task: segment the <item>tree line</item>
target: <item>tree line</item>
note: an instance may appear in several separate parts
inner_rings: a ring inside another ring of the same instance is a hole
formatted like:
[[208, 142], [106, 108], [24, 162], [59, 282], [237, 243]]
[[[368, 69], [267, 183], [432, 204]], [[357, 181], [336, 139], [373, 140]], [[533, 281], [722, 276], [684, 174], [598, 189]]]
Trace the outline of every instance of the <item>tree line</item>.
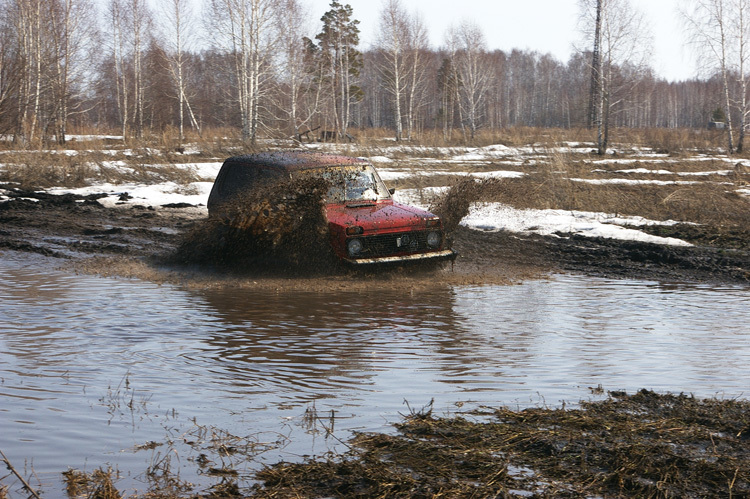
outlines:
[[[719, 46], [708, 59], [719, 62], [707, 77], [672, 83], [656, 75], [642, 56], [647, 38], [627, 0], [581, 0], [581, 32], [591, 43], [563, 62], [547, 54], [521, 50], [505, 51], [490, 49], [479, 26], [467, 20], [448, 30], [441, 48], [430, 46], [424, 21], [404, 8], [400, 0], [387, 0], [382, 6], [375, 43], [366, 49], [360, 47], [359, 22], [351, 6], [333, 0], [317, 26], [311, 26], [309, 13], [301, 0], [204, 0], [198, 9], [191, 0], [162, 0], [154, 4], [139, 0], [0, 0], [0, 134], [26, 146], [52, 141], [64, 143], [68, 128], [117, 131], [124, 136], [137, 138], [169, 127], [177, 130], [182, 141], [187, 129], [198, 133], [214, 127], [235, 127], [249, 143], [262, 136], [348, 140], [361, 128], [389, 128], [396, 140], [417, 139], [427, 131], [442, 133], [445, 138], [472, 140], [480, 130], [515, 126], [596, 128], [604, 149], [610, 127], [705, 127], [719, 109], [728, 125], [730, 150], [738, 148], [731, 135], [738, 122], [743, 137], [748, 109], [744, 66], [732, 62], [734, 41], [745, 29], [726, 34], [723, 65]], [[695, 39], [712, 39], [717, 23], [694, 26]], [[705, 19], [705, 9], [726, 0], [695, 0], [695, 19]]]

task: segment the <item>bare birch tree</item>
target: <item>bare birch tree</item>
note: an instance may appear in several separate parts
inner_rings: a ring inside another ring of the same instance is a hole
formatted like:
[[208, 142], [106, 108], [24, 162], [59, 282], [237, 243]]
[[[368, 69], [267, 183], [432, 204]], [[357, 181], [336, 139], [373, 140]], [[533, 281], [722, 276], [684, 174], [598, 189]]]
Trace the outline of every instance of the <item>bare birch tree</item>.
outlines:
[[[13, 131], [15, 125], [15, 121], [13, 101], [18, 95], [20, 79], [18, 64], [19, 60], [15, 48], [13, 37], [13, 33], [10, 21], [6, 16], [0, 19], [0, 134], [5, 134]], [[0, 0], [0, 8], [5, 12], [9, 11], [8, 0]]]
[[722, 80], [727, 133], [727, 147], [729, 155], [734, 152], [734, 145], [732, 113], [730, 90], [730, 49], [731, 41], [729, 0], [694, 0], [691, 11], [683, 11], [683, 15], [691, 34], [693, 43], [698, 49], [704, 70], [712, 71], [718, 69]]
[[19, 64], [18, 69], [21, 80], [17, 102], [17, 121], [15, 129], [14, 140], [27, 144], [34, 141], [36, 134], [41, 106], [43, 86], [43, 78], [42, 71], [45, 66], [43, 34], [46, 30], [43, 19], [43, 2], [39, 0], [12, 0], [8, 6], [6, 14], [11, 20]]
[[409, 71], [407, 60], [411, 34], [408, 15], [401, 5], [400, 0], [386, 0], [380, 15], [380, 21], [376, 46], [381, 55], [382, 63], [376, 65], [385, 89], [390, 94], [394, 112], [395, 138], [399, 142], [403, 137], [403, 122], [402, 107], [409, 82]]
[[[597, 129], [597, 146], [599, 155], [605, 154], [609, 144], [609, 135], [612, 112], [633, 90], [639, 83], [647, 66], [647, 56], [651, 43], [651, 36], [642, 14], [633, 8], [628, 0], [580, 0], [581, 14], [581, 30], [586, 38], [593, 41], [593, 46], [598, 48], [594, 54], [592, 83], [598, 86], [589, 94], [595, 96], [594, 119]], [[626, 65], [629, 69], [627, 76], [621, 69]]]
[[239, 107], [243, 140], [255, 143], [260, 122], [261, 97], [269, 66], [271, 49], [275, 41], [275, 34], [273, 30], [274, 13], [273, 9], [276, 4], [270, 0], [210, 0], [209, 7], [211, 12], [209, 30], [215, 43], [221, 48], [229, 50], [233, 57], [235, 76], [237, 83], [237, 93], [236, 97]]
[[457, 67], [458, 49], [458, 42], [455, 28], [450, 28], [446, 33], [446, 43], [445, 50], [447, 54], [438, 76], [442, 81], [442, 87], [444, 92], [451, 92], [445, 95], [445, 101], [450, 112], [450, 116], [447, 127], [444, 131], [444, 135], [451, 137], [457, 114], [458, 122], [465, 138], [466, 135], [461, 98], [463, 83], [461, 75]]
[[98, 36], [96, 28], [96, 12], [94, 4], [89, 0], [59, 0], [48, 4], [48, 17], [51, 23], [51, 41], [54, 52], [51, 77], [55, 128], [55, 135], [58, 143], [65, 143], [69, 116], [74, 112], [79, 113], [83, 111], [78, 103], [71, 109], [72, 100], [76, 92], [81, 92], [85, 84], [84, 80], [94, 58], [93, 46]]
[[409, 76], [407, 102], [407, 137], [411, 140], [414, 132], [416, 121], [416, 114], [422, 103], [424, 87], [427, 80], [427, 56], [429, 49], [428, 32], [422, 17], [418, 12], [412, 15], [411, 21], [408, 51]]
[[736, 75], [739, 97], [736, 105], [739, 112], [739, 122], [738, 129], [739, 135], [736, 148], [736, 153], [742, 153], [748, 120], [748, 115], [750, 111], [748, 108], [748, 85], [747, 66], [750, 55], [750, 47], [748, 44], [750, 41], [750, 0], [734, 0], [733, 6], [735, 11], [732, 17], [732, 31], [736, 38]]
[[481, 29], [476, 23], [465, 21], [456, 28], [451, 28], [448, 33], [446, 41], [452, 56], [454, 69], [457, 73], [460, 84], [457, 89], [460, 97], [459, 102], [459, 108], [462, 114], [462, 128], [468, 124], [470, 140], [474, 140], [477, 132], [484, 119], [484, 100], [491, 85], [492, 72], [487, 61], [487, 51], [485, 38]]
[[166, 38], [167, 44], [167, 57], [169, 61], [169, 73], [174, 85], [178, 103], [178, 126], [180, 143], [184, 142], [184, 133], [185, 111], [187, 110], [191, 126], [200, 132], [200, 128], [190, 104], [186, 82], [186, 53], [191, 43], [194, 24], [193, 22], [191, 4], [189, 0], [170, 0], [163, 4], [163, 27], [167, 34]]
[[121, 131], [123, 138], [127, 138], [129, 131], [129, 80], [126, 75], [125, 66], [126, 36], [126, 12], [124, 8], [124, 0], [110, 0], [108, 8], [109, 8], [108, 17], [110, 23], [110, 38], [113, 61], [116, 96], [116, 104], [120, 121]]
[[599, 105], [599, 95], [601, 84], [602, 67], [601, 56], [601, 43], [602, 39], [601, 32], [603, 0], [596, 0], [596, 13], [594, 17], [594, 33], [593, 40], [592, 59], [590, 71], [589, 107], [587, 115], [587, 127], [591, 128], [599, 124], [598, 121], [601, 115], [598, 109]]
[[303, 131], [309, 131], [311, 122], [317, 111], [320, 98], [321, 86], [313, 82], [315, 71], [307, 71], [307, 51], [309, 47], [310, 39], [307, 35], [309, 28], [309, 13], [302, 6], [298, 0], [281, 0], [277, 18], [281, 58], [279, 66], [282, 92], [285, 98], [280, 100], [280, 111], [287, 116], [288, 126], [295, 138], [301, 141]]
[[144, 82], [143, 59], [151, 20], [150, 13], [144, 0], [127, 0], [127, 4], [129, 9], [129, 16], [131, 36], [133, 69], [133, 92], [134, 104], [132, 117], [135, 128], [135, 132], [136, 138], [142, 138], [144, 130]]

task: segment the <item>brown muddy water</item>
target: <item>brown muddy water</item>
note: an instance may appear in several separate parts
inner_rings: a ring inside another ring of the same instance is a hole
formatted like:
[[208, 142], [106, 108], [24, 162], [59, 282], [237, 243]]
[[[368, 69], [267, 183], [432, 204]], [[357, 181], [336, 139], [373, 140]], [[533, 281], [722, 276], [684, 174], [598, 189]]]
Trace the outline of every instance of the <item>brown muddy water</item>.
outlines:
[[52, 260], [4, 251], [0, 261], [0, 448], [46, 497], [65, 497], [60, 473], [70, 467], [87, 471], [110, 467], [119, 471], [118, 489], [127, 492], [147, 489], [147, 469], [166, 462], [186, 481], [207, 485], [214, 482], [197, 464], [202, 458], [194, 443], [219, 428], [258, 444], [256, 461], [241, 465], [250, 470], [282, 460], [293, 461], [339, 449], [352, 430], [387, 431], [400, 414], [433, 401], [438, 416], [481, 405], [519, 407], [570, 404], [597, 396], [588, 387], [633, 392], [643, 387], [661, 392], [689, 392], [701, 397], [747, 397], [750, 392], [750, 289], [741, 287], [718, 287], [600, 279], [566, 275], [509, 286], [465, 286], [440, 284], [400, 290], [390, 282], [388, 287], [302, 291], [239, 289], [191, 289], [142, 281], [87, 276], [56, 269]]

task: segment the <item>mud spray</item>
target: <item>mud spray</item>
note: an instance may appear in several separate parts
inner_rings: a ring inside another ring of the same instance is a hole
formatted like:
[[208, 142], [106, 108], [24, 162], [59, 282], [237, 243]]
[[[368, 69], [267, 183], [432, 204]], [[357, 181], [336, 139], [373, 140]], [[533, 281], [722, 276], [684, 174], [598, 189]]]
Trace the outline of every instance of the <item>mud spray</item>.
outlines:
[[300, 178], [280, 181], [260, 187], [237, 197], [223, 207], [223, 214], [219, 217], [211, 217], [198, 223], [195, 228], [186, 234], [176, 250], [173, 259], [177, 263], [206, 265], [243, 270], [266, 270], [283, 269], [307, 270], [331, 269], [333, 258], [328, 241], [328, 227], [325, 212], [324, 196], [328, 189], [327, 181], [317, 178]]
[[466, 178], [458, 181], [449, 188], [445, 195], [436, 199], [430, 207], [430, 211], [440, 217], [442, 221], [445, 234], [451, 240], [452, 236], [462, 219], [468, 215], [470, 206], [477, 198], [481, 190], [480, 183], [471, 178]]
[[[187, 265], [196, 264], [234, 270], [277, 272], [281, 271], [331, 273], [338, 265], [330, 247], [324, 196], [330, 186], [323, 178], [310, 177], [285, 180], [266, 185], [237, 197], [223, 207], [223, 216], [204, 219], [182, 239], [171, 260], [176, 263]], [[451, 243], [454, 232], [482, 191], [482, 183], [471, 179], [464, 179], [455, 184], [430, 207], [431, 211], [442, 218], [446, 235]]]

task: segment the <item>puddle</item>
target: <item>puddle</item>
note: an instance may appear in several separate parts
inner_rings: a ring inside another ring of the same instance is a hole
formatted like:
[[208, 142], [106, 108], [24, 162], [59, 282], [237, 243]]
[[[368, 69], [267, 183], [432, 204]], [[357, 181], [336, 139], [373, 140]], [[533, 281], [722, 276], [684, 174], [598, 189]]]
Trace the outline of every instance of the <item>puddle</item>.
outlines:
[[[607, 390], [689, 392], [701, 397], [747, 397], [750, 374], [750, 313], [747, 288], [676, 285], [567, 276], [510, 286], [436, 286], [430, 289], [398, 289], [397, 280], [375, 289], [338, 287], [329, 291], [227, 289], [198, 291], [141, 281], [83, 276], [56, 270], [46, 258], [3, 252], [0, 269], [0, 447], [16, 466], [35, 471], [49, 496], [62, 496], [60, 473], [70, 467], [90, 471], [103, 465], [117, 468], [123, 476], [120, 486], [143, 490], [142, 473], [162, 449], [136, 451], [137, 446], [190, 432], [196, 424], [216, 426], [239, 435], [258, 435], [259, 440], [284, 442], [283, 448], [259, 455], [257, 465], [321, 454], [336, 443], [305, 425], [305, 411], [313, 407], [320, 416], [334, 414], [336, 436], [346, 441], [349, 430], [384, 430], [403, 413], [434, 400], [436, 415], [475, 405], [557, 406], [593, 396], [588, 388], [602, 385]], [[194, 473], [189, 449], [182, 449], [179, 464], [184, 479], [203, 484], [207, 479]]]

